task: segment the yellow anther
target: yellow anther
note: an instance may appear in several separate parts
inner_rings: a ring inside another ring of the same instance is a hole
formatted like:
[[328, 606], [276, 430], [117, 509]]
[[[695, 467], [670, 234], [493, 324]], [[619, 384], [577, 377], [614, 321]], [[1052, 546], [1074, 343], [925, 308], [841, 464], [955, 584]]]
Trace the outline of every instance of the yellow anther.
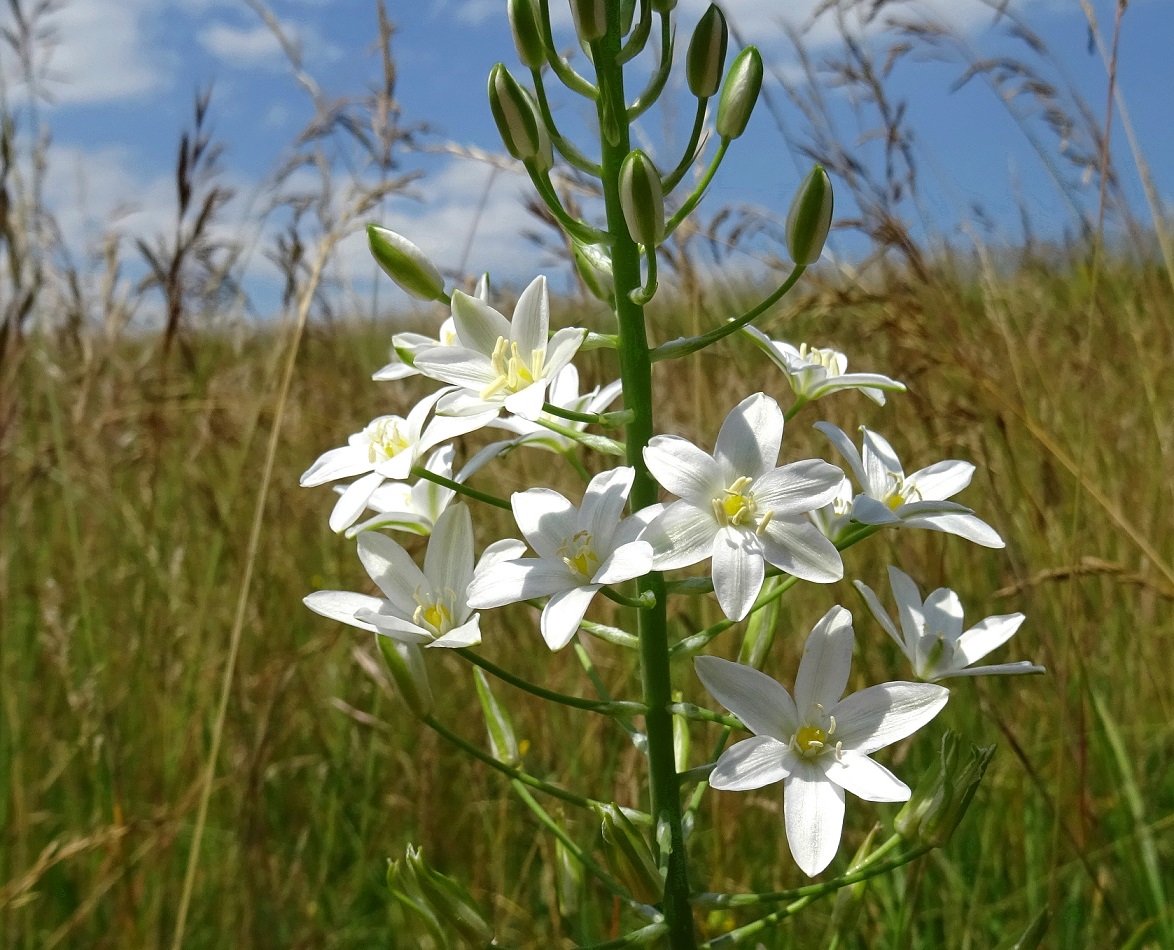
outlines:
[[794, 740], [799, 752], [806, 756], [815, 756], [823, 751], [827, 742], [827, 732], [816, 726], [808, 725], [800, 728], [796, 734]]
[[516, 342], [510, 342], [503, 337], [499, 337], [490, 358], [491, 369], [495, 375], [494, 380], [482, 390], [480, 395], [482, 399], [488, 399], [504, 390], [514, 394], [542, 377], [545, 355], [544, 349], [536, 349], [531, 352], [528, 360], [522, 355]]
[[600, 561], [598, 555], [594, 550], [592, 535], [585, 530], [581, 530], [563, 544], [558, 553], [568, 568], [588, 580], [592, 579], [598, 571]]

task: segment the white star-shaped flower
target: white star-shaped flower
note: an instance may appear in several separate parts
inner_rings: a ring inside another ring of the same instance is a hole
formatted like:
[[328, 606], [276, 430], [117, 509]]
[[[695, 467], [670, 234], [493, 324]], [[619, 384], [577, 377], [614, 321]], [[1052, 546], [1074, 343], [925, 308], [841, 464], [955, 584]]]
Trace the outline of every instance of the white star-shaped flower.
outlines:
[[862, 524], [919, 527], [957, 535], [989, 548], [1001, 548], [1006, 546], [996, 531], [975, 515], [972, 509], [947, 500], [968, 486], [975, 468], [971, 463], [955, 460], [939, 462], [906, 476], [892, 447], [881, 435], [861, 426], [863, 451], [859, 451], [842, 430], [828, 422], [818, 422], [814, 427], [826, 436], [848, 464], [862, 491], [852, 501], [851, 519]]
[[1044, 667], [1025, 661], [978, 667], [970, 666], [1009, 640], [1025, 619], [1022, 613], [988, 617], [963, 633], [963, 609], [959, 597], [953, 590], [942, 588], [935, 590], [923, 602], [917, 584], [902, 570], [889, 566], [889, 577], [900, 620], [900, 632], [872, 589], [858, 580], [853, 583], [865, 600], [874, 617], [898, 645], [912, 665], [916, 676], [921, 680], [933, 682], [952, 677], [1046, 672]]
[[783, 435], [783, 415], [774, 399], [758, 392], [733, 409], [720, 428], [713, 457], [680, 436], [658, 436], [651, 439], [643, 454], [650, 472], [664, 488], [681, 498], [663, 509], [643, 537], [653, 546], [656, 570], [682, 568], [711, 556], [714, 590], [726, 616], [736, 621], [746, 617], [763, 584], [766, 561], [793, 576], [819, 583], [831, 583], [843, 577], [842, 559], [834, 546], [804, 515], [828, 503], [844, 481], [843, 471], [826, 462], [812, 459], [776, 466]]
[[552, 651], [565, 647], [577, 631], [591, 599], [601, 587], [640, 577], [652, 570], [652, 548], [637, 537], [648, 524], [639, 514], [620, 520], [635, 476], [633, 468], [621, 467], [595, 476], [588, 486], [579, 509], [560, 494], [548, 489], [533, 489], [512, 495], [512, 506], [518, 526], [538, 557], [499, 561], [479, 575], [469, 589], [469, 603], [478, 609], [496, 607], [537, 597], [550, 597], [541, 614], [541, 633]]
[[792, 695], [775, 680], [751, 667], [704, 655], [695, 659], [696, 672], [709, 693], [742, 721], [755, 737], [737, 743], [722, 753], [709, 778], [711, 785], [718, 790], [748, 790], [783, 781], [786, 838], [797, 865], [811, 877], [826, 868], [839, 848], [847, 790], [868, 801], [905, 801], [911, 796], [909, 787], [869, 755], [913, 733], [932, 719], [946, 704], [949, 692], [943, 687], [925, 683], [889, 682], [843, 696], [849, 676], [854, 639], [850, 612], [836, 605], [817, 624], [807, 639]]
[[[423, 350], [431, 347], [456, 345], [458, 341], [455, 320], [451, 316], [442, 322], [436, 338], [413, 332], [403, 332], [393, 335], [390, 362], [375, 373], [372, 378], [377, 381], [398, 380], [420, 374], [414, 365], [415, 356]], [[488, 303], [489, 289], [488, 274], [480, 278], [475, 289], [474, 296], [483, 302]]]
[[[430, 534], [436, 521], [455, 496], [454, 490], [421, 477], [414, 484], [404, 481], [384, 482], [368, 498], [366, 506], [377, 514], [347, 529], [346, 536], [351, 538], [364, 531], [379, 529], [401, 530], [423, 536]], [[423, 466], [425, 470], [448, 479], [453, 479], [453, 464], [455, 452], [451, 445], [446, 445], [434, 452]], [[345, 488], [336, 488], [341, 494]]]

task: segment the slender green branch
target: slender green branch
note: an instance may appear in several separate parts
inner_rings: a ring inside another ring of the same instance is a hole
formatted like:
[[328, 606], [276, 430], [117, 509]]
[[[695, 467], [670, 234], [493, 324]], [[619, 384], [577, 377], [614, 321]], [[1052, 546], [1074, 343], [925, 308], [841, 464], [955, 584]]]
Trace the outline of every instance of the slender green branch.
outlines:
[[[587, 652], [579, 642], [574, 642], [574, 648], [576, 655], [600, 697], [605, 701], [613, 701], [613, 697], [603, 682]], [[634, 741], [639, 732], [629, 719], [616, 715], [616, 720]]]
[[568, 234], [585, 244], [606, 244], [611, 242], [611, 236], [590, 225], [571, 216], [563, 207], [555, 191], [546, 171], [540, 171], [533, 161], [525, 161], [524, 165], [535, 187], [546, 206]]
[[589, 484], [591, 480], [591, 475], [572, 448], [562, 453], [564, 457], [584, 482]]
[[455, 745], [467, 754], [516, 781], [529, 786], [568, 803], [583, 808], [591, 808], [592, 800], [544, 781], [500, 761], [450, 730], [432, 716], [424, 716], [422, 721], [444, 738]]
[[698, 98], [693, 128], [688, 143], [676, 168], [662, 179], [662, 187], [666, 198], [681, 181], [696, 160], [699, 154], [699, 145], [704, 127], [709, 98]]
[[658, 283], [656, 249], [645, 249], [645, 258], [647, 269], [647, 276], [643, 286], [630, 292], [630, 296], [633, 302], [641, 307], [651, 301], [656, 292]]
[[571, 696], [546, 689], [528, 681], [500, 667], [468, 648], [459, 648], [454, 651], [482, 669], [499, 679], [517, 688], [551, 702], [574, 708], [610, 716], [643, 714], [647, 709], [643, 704], [629, 701], [607, 702]]
[[547, 53], [547, 59], [554, 73], [567, 88], [593, 101], [597, 101], [599, 97], [599, 89], [573, 69], [567, 61], [557, 52], [552, 32], [549, 6], [549, 0], [539, 0], [539, 4], [544, 43]]
[[704, 174], [690, 194], [666, 224], [662, 241], [667, 240], [681, 223], [695, 208], [703, 198], [729, 147], [730, 140], [722, 139]]
[[674, 703], [669, 706], [669, 711], [673, 714], [691, 721], [701, 721], [718, 723], [733, 729], [747, 729], [740, 720], [735, 717], [722, 714], [688, 703]]
[[541, 69], [532, 69], [531, 71], [541, 118], [546, 128], [553, 145], [570, 164], [584, 172], [598, 178], [602, 172], [601, 166], [589, 158], [572, 143], [558, 132], [549, 104], [543, 81]]
[[802, 265], [797, 265], [780, 287], [759, 304], [744, 314], [699, 336], [675, 340], [657, 347], [652, 354], [653, 362], [667, 359], [676, 359], [705, 348], [748, 325], [768, 310], [784, 296], [796, 283], [806, 268]]
[[625, 453], [625, 447], [623, 443], [605, 436], [586, 433], [581, 430], [564, 426], [549, 419], [540, 417], [534, 421], [541, 426], [603, 454], [623, 457]]
[[797, 413], [810, 401], [807, 396], [797, 395], [795, 401], [788, 409], [784, 415], [784, 422], [788, 422], [792, 420]]
[[582, 630], [597, 638], [615, 645], [635, 650], [640, 645], [637, 637], [618, 628], [584, 620], [580, 625]]
[[621, 950], [635, 946], [641, 946], [650, 945], [654, 939], [667, 933], [669, 926], [662, 920], [605, 943], [591, 945], [581, 948], [581, 950]]
[[671, 18], [666, 14], [660, 14], [661, 24], [661, 52], [659, 65], [645, 89], [627, 109], [628, 122], [634, 121], [656, 102], [662, 93], [670, 73], [674, 56], [674, 38], [671, 26]]
[[656, 596], [650, 591], [643, 591], [635, 598], [624, 596], [608, 586], [604, 586], [599, 590], [605, 597], [622, 606], [643, 610], [650, 609], [656, 605]]
[[635, 27], [624, 44], [617, 58], [617, 63], [624, 64], [632, 60], [644, 49], [651, 31], [652, 15], [652, 0], [641, 0], [641, 15]]
[[[735, 622], [727, 619], [719, 622], [679, 641], [671, 647], [670, 654], [675, 657], [682, 654], [687, 655], [697, 652], [719, 635], [734, 626]], [[789, 576], [775, 588], [759, 596], [751, 608], [752, 613], [780, 597], [798, 582], [798, 578]]]
[[626, 410], [601, 414], [576, 411], [557, 406], [548, 402], [543, 404], [543, 413], [568, 420], [598, 425], [610, 428], [619, 428], [630, 422], [633, 417], [632, 411]]
[[[694, 789], [685, 812], [684, 820], [691, 822], [709, 786], [708, 773]], [[727, 726], [722, 729], [710, 755], [709, 761], [714, 764], [723, 751], [733, 731], [731, 727]]]
[[494, 495], [474, 489], [464, 484], [445, 477], [419, 466], [413, 466], [410, 473], [419, 478], [427, 480], [452, 490], [464, 496], [507, 511], [511, 511], [512, 507], [510, 502]]

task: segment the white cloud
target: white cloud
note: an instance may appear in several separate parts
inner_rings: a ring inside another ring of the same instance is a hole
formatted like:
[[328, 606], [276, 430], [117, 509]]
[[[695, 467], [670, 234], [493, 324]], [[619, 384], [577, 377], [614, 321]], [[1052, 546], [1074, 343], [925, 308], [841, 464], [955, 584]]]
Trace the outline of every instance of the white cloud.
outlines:
[[240, 68], [252, 68], [260, 66], [280, 66], [283, 62], [283, 55], [280, 43], [271, 30], [263, 24], [242, 28], [233, 27], [223, 23], [216, 23], [198, 33], [199, 43], [207, 52], [232, 66]]

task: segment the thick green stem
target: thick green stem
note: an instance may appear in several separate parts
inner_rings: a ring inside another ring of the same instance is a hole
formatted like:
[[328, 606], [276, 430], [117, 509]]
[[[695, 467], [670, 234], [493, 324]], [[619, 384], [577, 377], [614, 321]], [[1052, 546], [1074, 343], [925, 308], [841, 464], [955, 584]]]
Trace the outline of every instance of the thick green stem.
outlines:
[[[651, 361], [642, 307], [630, 300], [630, 293], [641, 286], [639, 249], [626, 228], [619, 195], [620, 167], [630, 148], [622, 69], [618, 61], [620, 50], [620, 4], [611, 4], [607, 36], [592, 45], [599, 86], [598, 110], [601, 139], [604, 196], [608, 228], [614, 239], [612, 249], [617, 317], [621, 341], [619, 355], [625, 407], [636, 413], [627, 430], [627, 462], [636, 470], [629, 501], [634, 511], [658, 502], [658, 486], [645, 465], [643, 451], [654, 433]], [[690, 904], [679, 782], [675, 766], [672, 718], [669, 708], [672, 695], [663, 574], [652, 572], [639, 581], [640, 590], [656, 597], [654, 607], [638, 612], [642, 688], [646, 707], [651, 812], [655, 823], [668, 829], [669, 853], [660, 856], [667, 869], [662, 909], [665, 916], [667, 946], [672, 950], [694, 950], [697, 946]]]

